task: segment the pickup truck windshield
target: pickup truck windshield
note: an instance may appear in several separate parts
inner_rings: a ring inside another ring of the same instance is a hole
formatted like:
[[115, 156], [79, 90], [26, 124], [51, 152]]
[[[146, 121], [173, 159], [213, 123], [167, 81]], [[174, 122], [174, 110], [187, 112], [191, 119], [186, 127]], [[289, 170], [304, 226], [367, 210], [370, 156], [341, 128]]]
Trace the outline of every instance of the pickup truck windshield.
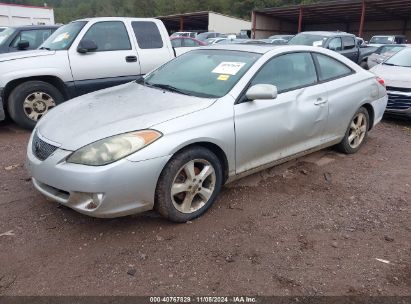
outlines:
[[4, 31], [0, 32], [0, 45], [3, 45], [8, 38], [14, 33], [15, 29], [11, 28], [6, 28]]
[[71, 45], [81, 30], [85, 25], [88, 21], [76, 21], [63, 26], [58, 29], [41, 45], [39, 49], [56, 50], [67, 50]]
[[328, 38], [320, 35], [306, 34], [300, 34], [295, 36], [287, 43], [290, 45], [297, 45], [316, 46], [323, 46], [324, 43], [327, 39]]
[[247, 52], [226, 50], [196, 50], [185, 53], [149, 74], [145, 79], [145, 84], [149, 86], [158, 87], [167, 90], [193, 96], [211, 98], [218, 98], [227, 94], [245, 73], [261, 55], [259, 54]]
[[411, 48], [404, 48], [404, 49], [400, 51], [391, 57], [386, 61], [383, 63], [386, 65], [396, 66], [407, 67], [411, 68]]

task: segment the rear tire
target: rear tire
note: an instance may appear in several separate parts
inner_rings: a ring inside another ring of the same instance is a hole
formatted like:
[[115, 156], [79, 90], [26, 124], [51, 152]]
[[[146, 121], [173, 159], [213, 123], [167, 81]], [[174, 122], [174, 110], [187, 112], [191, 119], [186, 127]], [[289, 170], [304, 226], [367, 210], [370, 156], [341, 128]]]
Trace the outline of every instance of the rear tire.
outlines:
[[357, 152], [362, 146], [367, 139], [370, 121], [368, 111], [362, 106], [355, 114], [351, 120], [344, 137], [342, 141], [335, 147], [342, 152], [348, 154], [352, 154]]
[[365, 60], [361, 62], [360, 65], [363, 69], [368, 70], [369, 70], [368, 64], [366, 60]]
[[223, 178], [222, 167], [218, 158], [215, 154], [207, 149], [200, 147], [194, 147], [183, 151], [172, 157], [161, 173], [157, 186], [155, 196], [155, 209], [164, 217], [171, 221], [178, 222], [186, 222], [202, 215], [214, 202], [221, 189]]
[[8, 99], [8, 111], [12, 119], [20, 126], [27, 129], [33, 129], [39, 119], [41, 119], [48, 111], [64, 101], [64, 98], [61, 92], [55, 87], [47, 82], [39, 81], [27, 81], [14, 88]]

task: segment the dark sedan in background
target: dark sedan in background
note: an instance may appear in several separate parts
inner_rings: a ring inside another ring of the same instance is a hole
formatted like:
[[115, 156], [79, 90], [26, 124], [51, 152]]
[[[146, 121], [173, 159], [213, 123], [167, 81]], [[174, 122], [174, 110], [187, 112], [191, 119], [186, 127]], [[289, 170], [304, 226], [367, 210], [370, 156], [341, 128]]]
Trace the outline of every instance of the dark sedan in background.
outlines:
[[56, 29], [60, 26], [50, 25], [39, 25], [37, 26], [30, 26], [8, 27], [1, 31], [0, 32], [0, 53], [6, 53], [26, 50], [30, 50], [37, 49]]

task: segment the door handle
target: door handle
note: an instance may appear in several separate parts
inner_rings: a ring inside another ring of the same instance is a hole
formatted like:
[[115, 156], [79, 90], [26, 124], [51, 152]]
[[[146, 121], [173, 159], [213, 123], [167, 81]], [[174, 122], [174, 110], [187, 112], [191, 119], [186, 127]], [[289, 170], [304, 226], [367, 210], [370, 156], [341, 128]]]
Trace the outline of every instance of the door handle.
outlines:
[[135, 56], [126, 56], [126, 62], [137, 62], [137, 57]]
[[321, 105], [327, 103], [327, 100], [320, 97], [321, 98], [317, 98], [317, 99], [314, 103], [314, 105]]

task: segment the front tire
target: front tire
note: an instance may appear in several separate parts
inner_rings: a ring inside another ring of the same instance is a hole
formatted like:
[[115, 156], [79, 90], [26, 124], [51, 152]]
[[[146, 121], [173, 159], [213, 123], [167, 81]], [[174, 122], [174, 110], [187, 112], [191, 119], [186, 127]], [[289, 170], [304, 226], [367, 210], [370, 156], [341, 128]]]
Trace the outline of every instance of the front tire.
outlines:
[[353, 117], [343, 139], [340, 144], [337, 145], [337, 149], [344, 153], [348, 154], [352, 154], [357, 152], [362, 146], [366, 140], [368, 133], [370, 120], [369, 119], [369, 114], [367, 110], [362, 106], [356, 113]]
[[155, 209], [164, 217], [175, 222], [186, 222], [202, 215], [214, 202], [221, 189], [223, 176], [221, 163], [216, 155], [209, 150], [201, 147], [195, 147], [183, 151], [174, 156], [166, 166], [160, 176], [155, 195]]
[[20, 126], [27, 129], [33, 129], [39, 119], [41, 119], [48, 111], [64, 101], [64, 98], [61, 92], [55, 87], [47, 82], [39, 81], [27, 81], [14, 88], [8, 99], [8, 111], [12, 119]]

